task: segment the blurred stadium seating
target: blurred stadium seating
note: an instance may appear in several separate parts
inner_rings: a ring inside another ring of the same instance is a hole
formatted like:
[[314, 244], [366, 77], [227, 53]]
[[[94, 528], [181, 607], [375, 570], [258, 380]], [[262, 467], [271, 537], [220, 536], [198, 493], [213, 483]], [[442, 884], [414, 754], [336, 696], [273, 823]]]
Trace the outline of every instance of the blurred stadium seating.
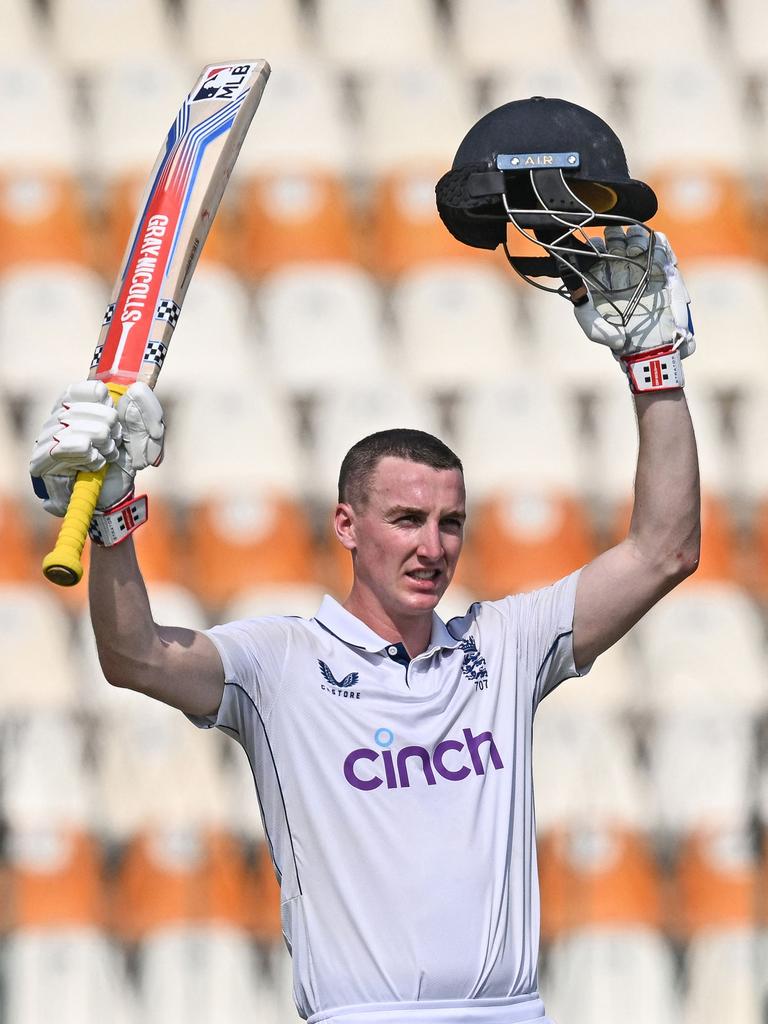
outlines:
[[761, 1024], [768, 1019], [768, 452], [768, 19], [764, 0], [96, 0], [0, 0], [0, 579], [0, 788], [2, 921], [0, 1019], [11, 1024], [174, 1024], [249, 1019], [264, 1024], [295, 1022], [275, 883], [247, 759], [223, 736], [198, 733], [175, 712], [103, 682], [83, 600], [41, 584], [37, 567], [52, 527], [27, 490], [25, 464], [35, 431], [61, 388], [82, 375], [144, 178], [178, 102], [200, 65], [223, 57], [267, 57], [274, 72], [189, 296], [158, 391], [168, 413], [167, 459], [146, 476], [154, 522], [136, 538], [157, 617], [199, 628], [235, 616], [312, 612], [325, 590], [341, 595], [350, 578], [345, 552], [330, 543], [328, 521], [340, 458], [359, 436], [388, 425], [414, 425], [444, 435], [465, 460], [471, 505], [465, 564], [443, 605], [447, 618], [476, 598], [548, 582], [588, 559], [626, 525], [636, 443], [631, 403], [608, 354], [584, 344], [566, 304], [519, 286], [500, 255], [462, 248], [435, 215], [433, 188], [475, 117], [505, 101], [533, 94], [561, 95], [599, 111], [622, 135], [633, 173], [648, 176], [661, 198], [655, 226], [671, 235], [691, 293], [699, 350], [685, 368], [702, 457], [706, 535], [701, 573], [665, 601], [583, 679], [567, 683], [538, 710], [535, 766], [544, 921], [541, 990], [558, 1024]]

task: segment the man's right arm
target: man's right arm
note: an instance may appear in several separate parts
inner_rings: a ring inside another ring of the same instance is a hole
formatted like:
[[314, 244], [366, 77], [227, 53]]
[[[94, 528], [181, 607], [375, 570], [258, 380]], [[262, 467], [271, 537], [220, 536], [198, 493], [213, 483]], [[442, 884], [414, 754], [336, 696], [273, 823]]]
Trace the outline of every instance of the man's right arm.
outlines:
[[214, 644], [205, 634], [188, 628], [163, 626], [155, 623], [131, 537], [110, 549], [92, 544], [89, 577], [90, 610], [100, 663], [106, 679], [113, 685], [132, 689], [164, 702], [190, 715], [202, 717], [215, 714], [221, 702], [224, 686], [224, 672], [220, 656]]

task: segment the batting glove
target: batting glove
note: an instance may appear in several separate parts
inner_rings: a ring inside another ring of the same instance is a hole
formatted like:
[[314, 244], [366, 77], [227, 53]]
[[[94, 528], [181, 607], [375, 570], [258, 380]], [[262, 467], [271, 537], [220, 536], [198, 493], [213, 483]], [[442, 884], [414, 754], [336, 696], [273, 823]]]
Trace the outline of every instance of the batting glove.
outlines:
[[61, 517], [65, 514], [77, 474], [82, 471], [96, 471], [109, 464], [97, 506], [99, 510], [112, 509], [133, 492], [135, 473], [149, 465], [158, 465], [163, 458], [164, 428], [162, 407], [151, 389], [141, 382], [131, 385], [115, 407], [104, 382], [90, 380], [71, 385], [59, 398], [41, 429], [33, 450], [30, 466], [34, 490], [49, 513]]
[[646, 272], [651, 232], [639, 225], [630, 225], [625, 232], [620, 226], [606, 227], [603, 239], [592, 240], [599, 250], [620, 259], [600, 259], [590, 273], [595, 282], [589, 289], [588, 300], [574, 307], [576, 319], [589, 339], [610, 349], [628, 376], [631, 389], [636, 393], [681, 388], [684, 383], [681, 360], [695, 351], [695, 341], [689, 307], [690, 298], [678, 269], [675, 254], [663, 233], [655, 233], [648, 279], [633, 312], [628, 312], [636, 290]]

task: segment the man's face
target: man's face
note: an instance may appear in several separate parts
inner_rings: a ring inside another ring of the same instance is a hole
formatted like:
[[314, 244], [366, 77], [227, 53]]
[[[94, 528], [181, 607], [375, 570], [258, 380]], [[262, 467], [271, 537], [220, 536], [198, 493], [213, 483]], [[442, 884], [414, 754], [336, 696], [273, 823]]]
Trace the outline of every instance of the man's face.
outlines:
[[373, 475], [366, 503], [361, 509], [343, 505], [337, 509], [337, 523], [347, 515], [349, 523], [344, 544], [354, 550], [354, 578], [373, 595], [390, 617], [431, 611], [438, 603], [452, 578], [462, 546], [465, 514], [465, 494], [463, 477], [459, 469], [439, 470], [404, 459], [388, 456], [380, 460]]

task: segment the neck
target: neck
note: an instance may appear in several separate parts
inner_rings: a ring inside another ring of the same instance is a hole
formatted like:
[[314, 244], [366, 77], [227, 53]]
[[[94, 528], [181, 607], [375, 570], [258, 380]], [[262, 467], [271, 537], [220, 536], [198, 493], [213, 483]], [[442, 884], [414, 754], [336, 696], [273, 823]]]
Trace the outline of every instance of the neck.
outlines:
[[423, 653], [428, 647], [432, 632], [432, 610], [419, 611], [411, 615], [395, 615], [388, 612], [373, 595], [355, 583], [349, 595], [343, 603], [343, 607], [385, 640], [392, 643], [402, 642], [411, 657]]

